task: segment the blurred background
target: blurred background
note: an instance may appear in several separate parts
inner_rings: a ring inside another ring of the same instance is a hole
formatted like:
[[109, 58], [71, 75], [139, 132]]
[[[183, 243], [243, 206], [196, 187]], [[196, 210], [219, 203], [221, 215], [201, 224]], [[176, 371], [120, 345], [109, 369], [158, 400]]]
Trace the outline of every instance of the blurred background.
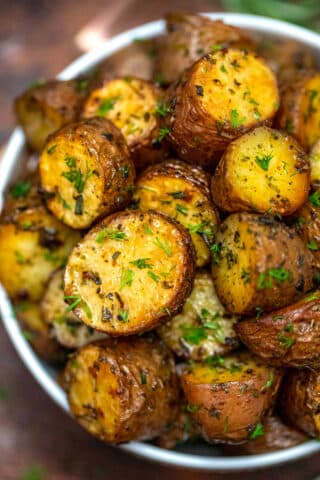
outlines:
[[[83, 1], [79, 0], [0, 0], [0, 148], [4, 146], [14, 125], [12, 110], [12, 99], [33, 81], [53, 77], [67, 64], [82, 53], [100, 44], [112, 36], [142, 23], [160, 18], [169, 10], [200, 11], [221, 11], [226, 10], [253, 13], [284, 19], [316, 30], [320, 30], [320, 0], [291, 1], [271, 0], [98, 0]], [[118, 450], [107, 447], [91, 438], [53, 404], [36, 383], [18, 358], [0, 325], [0, 480], [55, 480], [146, 479], [203, 480], [215, 479], [270, 480], [306, 480], [314, 478], [320, 470], [320, 458], [316, 457], [268, 471], [227, 475], [213, 474], [203, 474], [165, 468], [130, 457]]]

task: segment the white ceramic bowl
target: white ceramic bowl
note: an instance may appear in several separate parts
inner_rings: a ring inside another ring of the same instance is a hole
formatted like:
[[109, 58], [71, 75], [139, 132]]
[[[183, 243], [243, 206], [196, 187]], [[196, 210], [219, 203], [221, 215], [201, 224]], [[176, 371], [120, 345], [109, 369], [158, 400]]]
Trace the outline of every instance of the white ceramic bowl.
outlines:
[[[247, 456], [226, 456], [216, 447], [205, 444], [180, 446], [177, 450], [170, 451], [142, 442], [132, 442], [118, 447], [128, 452], [163, 464], [201, 470], [225, 472], [229, 471], [250, 470], [258, 468], [267, 467], [299, 459], [320, 450], [320, 443], [316, 441], [308, 441], [295, 447], [271, 453]], [[20, 357], [35, 378], [52, 399], [68, 414], [69, 410], [65, 394], [55, 379], [55, 372], [37, 357], [23, 336], [16, 320], [12, 306], [5, 291], [0, 284], [0, 314], [8, 334]], [[213, 19], [222, 19], [233, 25], [246, 28], [255, 32], [261, 32], [276, 38], [285, 37], [300, 41], [311, 48], [316, 54], [320, 63], [320, 36], [302, 28], [280, 21], [252, 15], [240, 14], [216, 13], [206, 15]], [[70, 79], [92, 68], [102, 60], [131, 43], [136, 38], [149, 38], [161, 34], [165, 29], [164, 21], [155, 21], [125, 32], [109, 40], [102, 46], [80, 57], [58, 75], [59, 79]], [[3, 203], [3, 196], [9, 184], [16, 180], [23, 168], [26, 158], [26, 149], [24, 135], [20, 128], [16, 128], [13, 133], [0, 163], [0, 211]]]

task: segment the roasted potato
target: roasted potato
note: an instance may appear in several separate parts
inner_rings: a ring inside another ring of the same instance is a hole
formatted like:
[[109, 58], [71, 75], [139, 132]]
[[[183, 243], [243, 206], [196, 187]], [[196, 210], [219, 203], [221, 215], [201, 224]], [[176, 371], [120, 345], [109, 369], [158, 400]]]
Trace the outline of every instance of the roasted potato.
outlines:
[[156, 210], [172, 217], [186, 227], [190, 232], [196, 252], [196, 260], [197, 266], [203, 266], [210, 261], [210, 253], [209, 246], [213, 243], [218, 221], [218, 215], [210, 198], [209, 177], [200, 167], [192, 166], [178, 160], [169, 160], [160, 164], [151, 167], [142, 173], [136, 183], [133, 199], [136, 206], [143, 211], [150, 210]]
[[0, 224], [0, 281], [3, 285], [12, 299], [27, 299], [31, 301], [39, 301], [44, 293], [47, 281], [54, 270], [64, 264], [72, 248], [79, 238], [79, 234], [69, 229], [50, 214], [46, 210], [43, 206], [29, 208], [15, 215], [14, 219], [6, 223]]
[[62, 345], [67, 348], [73, 349], [81, 347], [96, 340], [102, 339], [106, 336], [98, 332], [89, 327], [77, 318], [64, 301], [64, 285], [63, 281], [64, 271], [60, 269], [53, 273], [49, 281], [43, 298], [41, 302], [41, 311], [44, 321], [48, 324], [51, 329], [52, 336]]
[[310, 162], [310, 175], [311, 185], [313, 189], [318, 189], [320, 186], [320, 137], [319, 139], [313, 146], [310, 152], [309, 158]]
[[270, 364], [280, 366], [290, 366], [294, 367], [307, 366], [320, 367], [320, 292], [318, 291], [307, 295], [298, 302], [282, 309], [273, 311], [268, 314], [263, 314], [257, 318], [245, 319], [239, 322], [235, 325], [235, 329], [241, 340], [251, 351], [259, 356]]
[[224, 150], [231, 141], [257, 126], [270, 123], [278, 108], [279, 98], [276, 80], [273, 73], [264, 61], [251, 53], [233, 49], [222, 49], [212, 54], [208, 54], [199, 60], [183, 74], [180, 80], [167, 90], [165, 97], [167, 113], [163, 120], [163, 127], [167, 138], [178, 152], [179, 157], [189, 162], [212, 168], [216, 164], [217, 152]]
[[83, 102], [87, 93], [88, 80], [83, 79], [66, 81], [54, 80], [35, 86], [22, 93], [15, 101], [15, 111], [17, 120], [24, 130], [28, 144], [33, 150], [40, 151], [43, 147], [49, 134], [51, 134], [66, 124], [75, 121], [79, 116]]
[[259, 127], [235, 140], [228, 146], [212, 178], [211, 188], [213, 201], [222, 209], [229, 212], [248, 211], [286, 215], [292, 214], [304, 203], [308, 195], [310, 184], [310, 165], [305, 153], [293, 137], [264, 126]]
[[14, 221], [20, 212], [29, 208], [35, 208], [44, 204], [38, 191], [39, 183], [39, 178], [35, 175], [27, 175], [22, 178], [11, 185], [7, 195], [4, 200], [4, 204], [1, 212], [0, 223]]
[[273, 406], [282, 376], [281, 371], [261, 363], [259, 359], [252, 356], [246, 352], [226, 357], [211, 358], [211, 362], [201, 363], [196, 363], [186, 368], [181, 377], [181, 383], [192, 417], [198, 424], [202, 434], [208, 441], [218, 443], [240, 443], [256, 436], [261, 427], [261, 422], [264, 416]]
[[135, 169], [129, 155], [125, 140], [118, 128], [105, 118], [94, 118], [67, 125], [51, 136], [43, 149], [40, 159], [39, 169], [42, 188], [46, 194], [48, 207], [59, 220], [71, 227], [77, 229], [87, 228], [100, 217], [122, 209], [130, 200], [132, 187], [135, 177]]
[[136, 338], [113, 340], [109, 339], [88, 345], [77, 351], [67, 364], [65, 375], [65, 380], [71, 412], [80, 424], [93, 435], [108, 443], [120, 443], [138, 439], [148, 439], [159, 435], [166, 426], [173, 422], [178, 412], [179, 390], [173, 357], [163, 344], [154, 338]]
[[200, 435], [199, 429], [196, 423], [192, 418], [187, 406], [184, 402], [179, 408], [179, 412], [177, 416], [172, 423], [168, 424], [155, 441], [156, 445], [162, 448], [171, 449], [182, 443], [184, 443], [190, 440], [193, 441], [197, 439]]
[[305, 244], [313, 254], [319, 266], [320, 266], [320, 195], [319, 197], [320, 192], [316, 191], [310, 195], [308, 201], [295, 213], [294, 220], [294, 224], [298, 233], [302, 238]]
[[276, 121], [276, 125], [285, 130], [297, 139], [306, 150], [310, 149], [320, 137], [320, 73], [310, 71], [308, 72], [301, 72], [295, 75], [291, 82], [287, 82], [282, 89], [280, 107]]
[[271, 311], [289, 304], [301, 297], [306, 292], [312, 288], [312, 281], [314, 266], [314, 258], [299, 236], [296, 231], [277, 221], [274, 217], [248, 213], [230, 214], [222, 224], [216, 236], [216, 242], [212, 249], [213, 253], [212, 272], [216, 291], [221, 302], [230, 313], [251, 315], [263, 311]]
[[252, 37], [246, 31], [230, 25], [225, 24], [223, 21], [213, 21], [203, 16], [178, 12], [174, 12], [166, 15], [166, 21], [167, 33], [161, 40], [160, 47], [156, 49], [155, 66], [155, 77], [160, 76], [165, 83], [170, 83], [177, 79], [183, 72], [186, 68], [190, 67], [193, 63], [206, 53], [213, 51], [222, 46], [224, 47], [231, 46], [238, 48], [250, 49], [254, 48], [254, 43]]
[[215, 292], [211, 275], [206, 272], [199, 272], [196, 275], [192, 292], [185, 302], [182, 312], [173, 318], [169, 322], [158, 329], [158, 333], [169, 348], [178, 356], [195, 360], [201, 360], [213, 355], [220, 354], [222, 355], [235, 349], [239, 346], [239, 342], [233, 328], [238, 318], [227, 313], [221, 304]]
[[115, 124], [121, 131], [127, 142], [135, 164], [137, 168], [142, 168], [150, 164], [159, 162], [163, 159], [164, 153], [161, 147], [162, 143], [162, 133], [160, 130], [159, 120], [166, 112], [165, 107], [161, 99], [161, 91], [153, 84], [145, 80], [135, 77], [118, 77], [120, 78], [108, 79], [99, 87], [93, 90], [84, 104], [82, 115], [85, 119], [96, 116], [107, 118]]
[[190, 236], [187, 230], [175, 221], [157, 212], [126, 211], [107, 217], [92, 229], [74, 249], [69, 258], [65, 273], [65, 298], [72, 307], [77, 317], [91, 327], [114, 336], [126, 335], [143, 332], [154, 328], [179, 312], [190, 292], [194, 276], [194, 252]]

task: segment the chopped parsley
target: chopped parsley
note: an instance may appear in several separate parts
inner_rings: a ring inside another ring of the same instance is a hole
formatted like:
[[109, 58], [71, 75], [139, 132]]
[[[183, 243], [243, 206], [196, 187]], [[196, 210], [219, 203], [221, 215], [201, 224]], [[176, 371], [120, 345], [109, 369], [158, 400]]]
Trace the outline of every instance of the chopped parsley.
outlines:
[[192, 404], [187, 404], [186, 409], [186, 411], [190, 413], [194, 413], [198, 411], [200, 407], [198, 405]]
[[261, 392], [263, 392], [270, 388], [273, 384], [274, 380], [274, 375], [273, 371], [270, 371], [269, 373], [269, 377], [265, 384], [261, 389]]
[[130, 264], [131, 264], [135, 266], [140, 269], [151, 268], [152, 268], [152, 264], [150, 263], [148, 263], [150, 259], [151, 258], [142, 258], [130, 262]]
[[195, 345], [199, 345], [202, 340], [206, 340], [208, 336], [204, 327], [195, 327], [191, 325], [187, 325], [185, 324], [181, 326], [181, 329], [183, 333], [182, 337], [187, 342]]
[[292, 273], [288, 270], [282, 267], [278, 267], [280, 268], [271, 268], [264, 273], [261, 273], [258, 278], [258, 283], [257, 288], [260, 289], [267, 288], [271, 288], [273, 285], [273, 279], [280, 283], [286, 281], [291, 281], [292, 279]]
[[219, 51], [223, 49], [223, 45], [219, 44], [215, 44], [215, 45], [210, 46], [211, 51], [214, 52]]
[[79, 194], [83, 193], [86, 182], [90, 178], [93, 173], [93, 171], [88, 168], [88, 163], [86, 166], [86, 172], [84, 175], [80, 169], [76, 168], [76, 160], [72, 157], [67, 156], [65, 159], [65, 164], [69, 167], [69, 171], [63, 172], [62, 171], [61, 176], [67, 179], [71, 183], [73, 183], [76, 190]]
[[120, 291], [126, 286], [131, 286], [133, 281], [134, 275], [134, 271], [129, 269], [125, 270], [122, 270], [120, 282]]
[[250, 439], [254, 439], [260, 436], [263, 436], [265, 432], [264, 431], [263, 425], [260, 423], [258, 423], [255, 427], [253, 431], [252, 431], [250, 435]]
[[320, 205], [320, 189], [319, 189], [313, 193], [309, 196], [309, 201], [315, 206], [319, 207]]
[[241, 279], [243, 279], [243, 283], [246, 284], [250, 282], [251, 280], [251, 276], [250, 272], [245, 270], [246, 269], [242, 269], [241, 275]]
[[129, 318], [129, 311], [127, 310], [119, 310], [118, 314], [118, 318], [120, 321], [127, 322]]
[[98, 243], [102, 243], [104, 239], [110, 239], [120, 241], [124, 241], [128, 239], [127, 235], [123, 232], [119, 230], [109, 230], [105, 228], [103, 228], [98, 234], [96, 238], [96, 242]]
[[147, 372], [146, 374], [145, 370], [141, 370], [140, 374], [141, 382], [142, 385], [147, 384]]
[[157, 106], [155, 112], [158, 115], [162, 117], [165, 117], [166, 115], [170, 110], [170, 109], [165, 103], [163, 100], [159, 100], [157, 103]]
[[279, 332], [278, 334], [278, 338], [280, 345], [286, 349], [289, 349], [294, 343], [295, 339], [286, 335], [285, 336], [283, 332]]
[[212, 258], [214, 263], [219, 264], [220, 264], [221, 260], [220, 254], [221, 252], [221, 245], [216, 243], [212, 244], [214, 245], [211, 245], [210, 249], [212, 253]]
[[230, 114], [231, 118], [231, 124], [233, 128], [236, 128], [242, 125], [245, 121], [246, 120], [245, 117], [240, 118], [239, 115], [238, 111], [236, 109], [232, 109]]
[[181, 191], [177, 191], [173, 192], [168, 192], [167, 195], [171, 196], [175, 199], [185, 199], [187, 195], [186, 194], [185, 192]]
[[305, 299], [304, 301], [307, 303], [318, 299], [318, 295], [319, 294], [316, 293], [312, 294]]
[[187, 207], [184, 206], [180, 204], [176, 204], [176, 206], [175, 207], [177, 212], [185, 216], [187, 216], [188, 211]]
[[166, 240], [160, 240], [158, 236], [157, 236], [154, 242], [154, 244], [160, 248], [165, 252], [168, 257], [171, 257], [172, 253], [172, 247], [170, 241]]
[[10, 192], [10, 196], [17, 199], [17, 198], [26, 197], [30, 191], [32, 185], [30, 181], [18, 181], [13, 187]]
[[146, 224], [144, 228], [144, 233], [149, 235], [153, 235], [153, 231], [152, 230], [148, 224]]
[[57, 145], [57, 144], [55, 144], [47, 148], [47, 152], [50, 156], [52, 154], [56, 151]]
[[104, 98], [101, 102], [96, 112], [96, 115], [99, 116], [104, 116], [113, 109], [116, 103], [120, 98], [120, 96], [116, 96], [114, 97]]
[[319, 248], [317, 242], [316, 243], [315, 239], [312, 239], [307, 245], [307, 246], [310, 250], [317, 251]]
[[163, 127], [159, 129], [158, 135], [156, 140], [158, 141], [156, 142], [162, 142], [165, 137], [170, 133], [170, 129], [166, 127]]
[[160, 281], [160, 277], [150, 270], [149, 269], [147, 273], [148, 275], [148, 276], [156, 282], [158, 283]]
[[205, 362], [208, 366], [212, 368], [223, 367], [225, 363], [225, 359], [218, 354], [216, 354], [205, 358]]
[[261, 168], [265, 171], [268, 171], [270, 162], [273, 157], [273, 155], [271, 154], [266, 154], [261, 157], [257, 156], [256, 156], [255, 160], [256, 162], [259, 166]]

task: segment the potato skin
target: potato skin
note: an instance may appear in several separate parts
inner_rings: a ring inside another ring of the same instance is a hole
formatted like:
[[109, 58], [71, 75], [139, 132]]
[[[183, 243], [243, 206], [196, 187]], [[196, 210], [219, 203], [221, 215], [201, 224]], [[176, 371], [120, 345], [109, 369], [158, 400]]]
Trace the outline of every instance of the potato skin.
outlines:
[[199, 426], [202, 434], [207, 441], [217, 443], [241, 443], [247, 440], [263, 417], [273, 406], [282, 376], [281, 371], [261, 363], [259, 359], [245, 352], [225, 358], [222, 366], [213, 368], [205, 364], [196, 364], [188, 368], [182, 373], [181, 380], [182, 388], [187, 399], [192, 416]]
[[159, 437], [158, 436], [155, 440], [156, 445], [162, 448], [168, 449], [172, 449], [179, 445], [188, 441], [193, 441], [197, 439], [200, 435], [199, 429], [195, 421], [191, 418], [191, 414], [187, 410], [187, 406], [184, 400], [179, 407], [179, 412], [177, 416], [171, 424], [168, 424]]
[[314, 190], [318, 189], [320, 186], [320, 138], [313, 146], [310, 152], [309, 159], [310, 159], [310, 163], [311, 173], [310, 175], [311, 185]]
[[296, 231], [275, 220], [274, 217], [247, 213], [239, 213], [230, 215], [222, 224], [216, 236], [216, 252], [213, 258], [212, 273], [215, 287], [220, 301], [230, 313], [253, 315], [262, 311], [271, 311], [289, 304], [302, 297], [304, 293], [311, 289], [313, 284], [312, 279], [315, 263], [312, 253], [306, 247]]
[[252, 211], [263, 213], [270, 211], [274, 214], [289, 215], [298, 209], [307, 199], [310, 185], [310, 165], [305, 153], [295, 139], [285, 134], [267, 127], [259, 127], [254, 130], [233, 141], [227, 148], [222, 157], [212, 178], [211, 187], [213, 201], [222, 209], [229, 212]]
[[311, 200], [313, 199], [312, 194], [308, 200], [295, 214], [295, 226], [299, 234], [312, 253], [319, 265], [320, 259], [320, 206], [316, 205], [319, 202]]
[[41, 155], [39, 167], [41, 185], [47, 197], [47, 206], [57, 218], [70, 227], [77, 229], [87, 228], [95, 221], [105, 215], [112, 213], [125, 207], [131, 198], [131, 191], [135, 177], [135, 168], [130, 158], [125, 140], [119, 129], [106, 119], [102, 118], [94, 118], [70, 124], [61, 129], [50, 137]]
[[87, 90], [79, 87], [85, 83], [79, 79], [66, 81], [56, 80], [51, 80], [41, 85], [29, 89], [21, 94], [15, 101], [15, 111], [17, 120], [24, 130], [29, 145], [33, 150], [40, 151], [43, 147], [49, 134], [51, 134], [66, 124], [75, 121], [79, 117], [82, 106]]
[[113, 340], [109, 339], [88, 345], [77, 351], [67, 364], [64, 377], [71, 411], [79, 423], [92, 434], [107, 443], [121, 443], [139, 439], [149, 439], [159, 435], [166, 426], [174, 420], [178, 412], [179, 392], [173, 357], [163, 344], [152, 337], [136, 338]]
[[309, 366], [316, 368], [320, 366], [320, 292], [309, 293], [298, 302], [282, 309], [274, 311], [268, 314], [262, 314], [259, 318], [245, 319], [239, 322], [235, 325], [235, 329], [241, 340], [252, 352], [259, 356], [270, 364], [278, 366], [295, 367]]

